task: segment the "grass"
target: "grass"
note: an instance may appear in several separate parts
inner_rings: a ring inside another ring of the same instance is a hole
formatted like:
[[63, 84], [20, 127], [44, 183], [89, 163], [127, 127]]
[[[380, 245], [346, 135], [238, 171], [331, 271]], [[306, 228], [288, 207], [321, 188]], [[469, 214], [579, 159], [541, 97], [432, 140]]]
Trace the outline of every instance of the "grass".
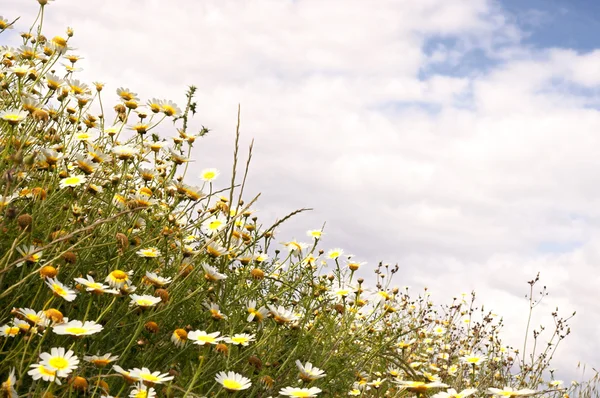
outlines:
[[[527, 326], [522, 350], [502, 343], [502, 320], [477, 304], [475, 292], [444, 305], [434, 304], [426, 291], [417, 293], [392, 287], [398, 268], [380, 264], [374, 267], [376, 284], [371, 286], [355, 274], [363, 265], [339, 250], [321, 251], [321, 230], [308, 231], [306, 242], [282, 241], [274, 235], [277, 227], [305, 209], [300, 209], [271, 224], [265, 224], [252, 212], [258, 197], [243, 196], [253, 147], [243, 161], [236, 129], [232, 180], [220, 182], [218, 170], [206, 169], [201, 172], [202, 187], [188, 185], [191, 149], [210, 130], [190, 131], [189, 122], [195, 113], [194, 86], [188, 89], [184, 108], [165, 100], [141, 100], [129, 88], [118, 88], [119, 102], [107, 108], [102, 101], [103, 83], [86, 84], [75, 78], [78, 58], [70, 49], [73, 31], [51, 37], [43, 34], [42, 17], [51, 3], [40, 0], [40, 11], [18, 48], [3, 47], [0, 53], [0, 345], [1, 397], [55, 397], [88, 396], [173, 397], [230, 396], [251, 397], [292, 396], [430, 397], [499, 396], [596, 397], [597, 374], [585, 383], [569, 385], [553, 379], [550, 364], [560, 342], [570, 333], [567, 319], [553, 313], [553, 328]], [[529, 316], [546, 293], [533, 297], [538, 277], [530, 282]], [[0, 17], [1, 33], [17, 24]], [[170, 138], [157, 134], [158, 128], [173, 134]]]

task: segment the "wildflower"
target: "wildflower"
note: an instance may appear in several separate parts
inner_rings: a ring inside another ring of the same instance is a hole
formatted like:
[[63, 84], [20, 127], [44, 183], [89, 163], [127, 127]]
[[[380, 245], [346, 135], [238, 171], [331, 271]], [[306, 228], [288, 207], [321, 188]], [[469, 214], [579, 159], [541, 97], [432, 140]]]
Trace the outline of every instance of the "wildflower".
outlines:
[[[0, 396], [10, 398], [17, 398], [18, 395], [16, 391], [15, 387], [14, 387], [17, 381], [15, 375], [15, 368], [12, 368], [6, 380], [0, 386]], [[1, 16], [0, 19], [1, 21]]]
[[432, 398], [464, 398], [469, 396], [477, 392], [477, 389], [471, 388], [463, 390], [459, 393], [455, 389], [451, 388], [444, 392], [440, 392], [432, 396]]
[[225, 228], [227, 224], [227, 220], [222, 217], [218, 216], [212, 216], [204, 221], [201, 225], [201, 231], [207, 235], [211, 236], [215, 233], [219, 232]]
[[171, 341], [178, 347], [184, 346], [188, 338], [188, 334], [186, 330], [180, 328], [175, 330], [171, 336]]
[[195, 330], [197, 331], [192, 331], [188, 333], [188, 339], [194, 343], [198, 345], [212, 344], [216, 344], [223, 339], [220, 336], [219, 338], [220, 332], [206, 333], [205, 331]]
[[110, 363], [117, 360], [119, 357], [115, 355], [111, 355], [111, 353], [108, 353], [101, 356], [95, 355], [89, 356], [85, 356], [83, 357], [84, 361], [91, 363], [100, 368], [104, 368], [105, 367]]
[[139, 98], [137, 96], [137, 94], [126, 88], [121, 87], [116, 90], [117, 93], [121, 98], [122, 99], [126, 101], [137, 100], [139, 101]]
[[78, 320], [71, 320], [68, 322], [53, 326], [53, 332], [59, 335], [66, 335], [81, 336], [94, 334], [103, 330], [103, 326], [93, 321], [87, 321], [83, 322]]
[[61, 297], [67, 301], [72, 302], [76, 297], [76, 292], [73, 290], [67, 287], [55, 278], [46, 278], [46, 284], [48, 285], [55, 295]]
[[351, 285], [342, 285], [329, 293], [332, 298], [337, 299], [341, 299], [352, 293], [356, 292], [358, 289], [355, 287]]
[[205, 278], [210, 281], [217, 281], [228, 278], [227, 277], [227, 276], [218, 272], [216, 268], [204, 263], [203, 262], [202, 266], [205, 272]]
[[86, 177], [84, 176], [75, 175], [75, 176], [68, 177], [61, 180], [59, 184], [60, 188], [73, 187], [75, 187], [84, 184], [86, 181]]
[[53, 308], [51, 308], [43, 312], [45, 316], [49, 321], [51, 321], [55, 323], [62, 323], [64, 318], [62, 313], [58, 310]]
[[117, 365], [113, 365], [112, 369], [113, 369], [118, 373], [122, 375], [125, 380], [129, 383], [133, 383], [133, 382], [137, 381], [137, 380], [131, 377], [131, 372], [129, 371], [124, 370], [124, 369]]
[[134, 379], [136, 379], [146, 383], [159, 384], [172, 380], [175, 376], [170, 376], [167, 374], [162, 374], [158, 371], [152, 372], [147, 368], [144, 367], [140, 369], [136, 368], [130, 371], [130, 376]]
[[278, 394], [291, 397], [315, 397], [323, 391], [317, 387], [303, 388], [289, 387], [285, 387], [280, 390]]
[[279, 324], [283, 324], [288, 323], [295, 321], [299, 319], [299, 317], [291, 311], [286, 309], [282, 306], [276, 307], [269, 304], [268, 307], [273, 315], [273, 319]]
[[147, 105], [153, 113], [157, 113], [161, 111], [162, 107], [162, 101], [155, 98], [153, 98], [147, 102]]
[[537, 394], [537, 391], [529, 389], [525, 389], [515, 390], [511, 387], [507, 386], [502, 389], [496, 388], [488, 388], [488, 394], [492, 394], [496, 397], [507, 397], [511, 398], [523, 396], [528, 396], [532, 395]]
[[207, 246], [206, 247], [206, 253], [215, 258], [218, 257], [225, 255], [227, 252], [227, 250], [221, 246], [214, 242], [212, 242]]
[[55, 382], [60, 385], [61, 383], [57, 376], [57, 371], [54, 369], [46, 366], [40, 363], [36, 364], [32, 364], [30, 369], [27, 373], [35, 380], [41, 379], [45, 381]]
[[200, 174], [200, 177], [203, 181], [210, 182], [214, 181], [219, 175], [219, 171], [217, 169], [213, 168], [208, 168], [203, 170], [202, 170]]
[[131, 295], [131, 301], [130, 306], [132, 306], [136, 305], [142, 308], [146, 308], [154, 306], [158, 303], [161, 302], [161, 298], [148, 295], [140, 295], [135, 294]]
[[131, 398], [155, 398], [156, 396], [156, 392], [154, 388], [145, 386], [144, 384], [140, 382], [135, 387], [132, 391], [129, 396]]
[[318, 368], [313, 366], [312, 363], [308, 362], [304, 365], [298, 360], [295, 361], [296, 365], [299, 369], [300, 373], [299, 377], [305, 382], [309, 382], [325, 377], [326, 375], [324, 371]]
[[87, 292], [92, 292], [98, 294], [106, 293], [115, 294], [120, 293], [116, 290], [112, 289], [111, 290], [109, 286], [95, 281], [91, 275], [87, 275], [87, 279], [81, 278], [74, 278], [74, 280], [85, 287]]
[[171, 283], [172, 279], [171, 277], [166, 278], [159, 276], [155, 273], [150, 272], [146, 271], [146, 275], [145, 276], [148, 281], [156, 287], [162, 287], [170, 283]]
[[[4, 18], [5, 17], [0, 16], [0, 31], [10, 29], [14, 28], [13, 27], [9, 20]], [[13, 372], [14, 374], [14, 369]]]
[[255, 340], [255, 335], [245, 334], [247, 333], [242, 333], [240, 334], [236, 334], [230, 337], [225, 337], [225, 341], [230, 344], [237, 345], [248, 346], [250, 342]]
[[80, 95], [89, 94], [90, 90], [88, 86], [84, 83], [83, 83], [76, 79], [73, 79], [66, 82], [69, 87], [71, 91], [74, 95]]
[[173, 116], [178, 117], [181, 113], [181, 109], [173, 102], [169, 100], [165, 101], [161, 101], [161, 109], [163, 113], [167, 116]]
[[150, 127], [150, 125], [149, 124], [141, 123], [136, 123], [135, 125], [127, 127], [129, 128], [129, 129], [134, 131], [141, 135], [145, 134]]
[[4, 111], [0, 112], [0, 119], [4, 120], [5, 121], [11, 125], [15, 125], [19, 123], [26, 118], [27, 114], [27, 112], [19, 110], [20, 109], [9, 109]]
[[310, 237], [317, 239], [319, 239], [322, 237], [323, 233], [321, 230], [310, 230], [308, 231], [307, 232], [307, 236]]
[[171, 156], [171, 160], [177, 165], [181, 165], [181, 164], [189, 162], [190, 159], [189, 159], [178, 153], [173, 149], [169, 147], [169, 151]]
[[8, 324], [0, 326], [0, 336], [5, 337], [14, 337], [19, 334], [20, 330], [20, 328], [13, 323], [13, 325]]
[[77, 157], [75, 162], [79, 169], [84, 172], [84, 174], [88, 175], [93, 173], [97, 168], [97, 164], [92, 160], [94, 159], [86, 157], [80, 154]]
[[252, 300], [250, 300], [247, 304], [247, 310], [249, 314], [247, 318], [247, 322], [251, 322], [254, 320], [257, 322], [261, 322], [263, 319], [267, 317], [269, 312], [268, 311], [264, 306], [260, 308], [257, 311], [256, 306], [256, 301]]
[[[35, 246], [21, 246], [17, 247], [17, 251], [23, 256], [23, 261], [30, 263], [38, 263], [42, 259], [43, 251], [39, 251], [39, 249]], [[20, 261], [18, 266], [22, 265]]]
[[66, 377], [75, 369], [79, 363], [79, 359], [74, 354], [72, 350], [65, 351], [65, 348], [61, 347], [52, 347], [50, 353], [40, 353], [41, 365], [48, 369], [56, 371], [56, 377]]
[[110, 286], [115, 288], [119, 288], [123, 287], [126, 283], [130, 281], [129, 277], [134, 273], [132, 271], [126, 272], [119, 270], [114, 270], [107, 276], [105, 280]]
[[431, 389], [436, 388], [443, 388], [448, 387], [447, 385], [437, 381], [426, 383], [428, 382], [416, 381], [411, 381], [397, 380], [392, 381], [397, 384], [402, 388], [406, 389], [409, 391], [417, 393], [424, 393]]
[[487, 357], [483, 355], [479, 356], [475, 354], [470, 354], [460, 358], [460, 361], [465, 364], [469, 364], [471, 365], [478, 366], [480, 365], [487, 360]]
[[136, 252], [137, 255], [144, 258], [155, 258], [161, 256], [161, 252], [155, 247], [151, 247], [147, 248], [141, 249]]
[[228, 372], [220, 372], [216, 375], [215, 380], [220, 384], [228, 391], [232, 392], [247, 389], [251, 387], [251, 383], [249, 379], [235, 372], [230, 371]]
[[330, 259], [334, 260], [336, 259], [344, 253], [343, 249], [337, 248], [328, 251], [327, 256]]
[[227, 316], [220, 311], [220, 308], [218, 304], [214, 303], [204, 303], [205, 307], [207, 307], [210, 313], [212, 318], [217, 320], [226, 319], [227, 319]]
[[138, 153], [137, 149], [131, 146], [127, 145], [117, 145], [112, 148], [112, 153], [116, 155], [118, 159], [123, 160], [127, 160], [131, 159]]
[[295, 240], [292, 241], [283, 243], [288, 249], [291, 252], [300, 252], [309, 246], [306, 243], [298, 242]]

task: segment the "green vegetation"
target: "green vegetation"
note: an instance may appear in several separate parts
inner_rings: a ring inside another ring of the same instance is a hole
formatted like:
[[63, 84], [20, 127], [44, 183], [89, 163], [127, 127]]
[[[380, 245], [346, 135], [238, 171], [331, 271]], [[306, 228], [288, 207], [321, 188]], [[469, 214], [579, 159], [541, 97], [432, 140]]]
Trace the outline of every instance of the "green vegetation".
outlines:
[[[308, 231], [307, 243], [275, 239], [275, 228], [302, 210], [289, 214], [273, 225], [264, 225], [251, 209], [258, 198], [243, 197], [252, 150], [242, 160], [236, 135], [232, 181], [223, 184], [216, 169], [201, 171], [202, 187], [188, 185], [191, 148], [209, 130], [191, 131], [188, 123], [195, 112], [194, 87], [189, 88], [183, 108], [168, 100], [142, 100], [127, 88], [116, 89], [121, 101], [107, 109], [102, 101], [103, 83], [85, 84], [75, 78], [78, 57], [69, 50], [74, 31], [68, 29], [65, 35], [43, 36], [41, 22], [49, 1], [41, 0], [38, 18], [23, 36], [21, 48], [0, 48], [0, 287], [0, 397], [45, 397], [90, 396], [171, 397], [228, 396], [253, 397], [286, 396], [439, 397], [544, 395], [549, 397], [596, 396], [595, 378], [585, 385], [564, 385], [553, 379], [548, 367], [560, 341], [570, 333], [567, 320], [554, 313], [554, 331], [527, 330], [535, 342], [518, 349], [503, 345], [500, 334], [503, 321], [475, 303], [475, 295], [455, 298], [449, 305], [433, 305], [426, 291], [420, 294], [393, 287], [397, 266], [376, 265], [373, 287], [355, 274], [362, 265], [338, 249], [325, 252], [319, 249], [322, 230]], [[536, 305], [535, 279], [531, 281], [530, 310]], [[0, 31], [8, 31], [15, 23], [0, 17]], [[159, 129], [175, 134], [170, 140], [156, 133]]]

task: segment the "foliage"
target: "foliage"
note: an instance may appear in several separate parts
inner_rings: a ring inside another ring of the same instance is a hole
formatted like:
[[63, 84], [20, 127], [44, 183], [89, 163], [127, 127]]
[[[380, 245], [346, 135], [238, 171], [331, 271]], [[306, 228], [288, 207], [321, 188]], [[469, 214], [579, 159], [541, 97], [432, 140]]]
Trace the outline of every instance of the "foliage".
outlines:
[[[85, 84], [75, 78], [79, 57], [70, 50], [73, 29], [51, 39], [42, 34], [42, 19], [50, 0], [40, 0], [40, 13], [17, 49], [4, 46], [0, 52], [0, 375], [4, 375], [0, 396], [88, 396], [189, 397], [237, 394], [244, 396], [355, 396], [372, 397], [526, 395], [563, 396], [568, 389], [548, 376], [549, 363], [559, 342], [570, 332], [566, 320], [553, 313], [556, 327], [548, 342], [539, 342], [541, 329], [533, 331], [535, 345], [520, 351], [504, 345], [499, 337], [503, 321], [475, 303], [475, 296], [455, 298], [449, 305], [433, 305], [427, 292], [417, 294], [391, 286], [399, 267], [380, 264], [375, 268], [375, 285], [370, 288], [355, 272], [363, 265], [336, 248], [326, 253], [319, 249], [322, 230], [307, 231], [310, 243], [287, 241], [281, 246], [274, 236], [276, 227], [304, 209], [294, 212], [272, 225], [264, 225], [252, 212], [256, 197], [245, 201], [243, 196], [252, 148], [241, 174], [237, 130], [231, 182], [220, 188], [215, 185], [220, 173], [212, 168], [201, 171], [202, 187], [186, 184], [192, 146], [210, 131], [205, 128], [191, 133], [189, 123], [196, 110], [194, 86], [189, 88], [183, 110], [170, 101], [151, 99], [145, 102], [127, 88], [117, 88], [120, 101], [107, 113], [102, 101], [103, 83]], [[595, 393], [595, 379], [569, 389], [583, 397]], [[13, 28], [14, 23], [0, 17], [1, 32]], [[159, 128], [177, 134], [168, 140], [156, 132]], [[530, 310], [538, 302], [530, 293]], [[530, 282], [532, 294], [537, 278]]]

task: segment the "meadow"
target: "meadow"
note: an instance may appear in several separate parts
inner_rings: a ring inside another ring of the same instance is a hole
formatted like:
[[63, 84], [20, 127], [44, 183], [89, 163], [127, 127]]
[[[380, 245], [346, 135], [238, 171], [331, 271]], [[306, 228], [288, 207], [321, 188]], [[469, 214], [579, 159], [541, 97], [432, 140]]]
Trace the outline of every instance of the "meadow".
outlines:
[[[0, 366], [0, 397], [261, 397], [515, 397], [520, 396], [597, 397], [597, 375], [580, 384], [554, 379], [551, 362], [561, 341], [571, 333], [568, 317], [554, 312], [552, 326], [527, 325], [522, 346], [512, 347], [502, 342], [503, 319], [477, 302], [475, 293], [458, 297], [446, 304], [433, 303], [427, 291], [417, 292], [398, 287], [399, 266], [359, 263], [341, 249], [321, 250], [322, 229], [309, 230], [303, 242], [277, 235], [277, 228], [305, 209], [282, 215], [278, 222], [265, 224], [253, 211], [260, 197], [244, 196], [253, 149], [240, 149], [238, 128], [232, 160], [232, 179], [224, 182], [217, 169], [194, 170], [190, 166], [192, 147], [211, 131], [191, 129], [190, 122], [196, 113], [195, 86], [185, 91], [186, 102], [179, 105], [168, 99], [141, 98], [122, 81], [123, 87], [107, 87], [101, 82], [82, 82], [77, 77], [79, 56], [72, 50], [75, 31], [44, 32], [43, 15], [52, 11], [52, 0], [37, 0], [41, 7], [33, 24], [8, 15], [0, 17], [0, 35], [12, 29], [21, 30], [21, 47], [0, 46]], [[530, 314], [547, 293], [537, 277], [530, 281], [524, 308]], [[107, 90], [118, 93], [118, 103], [102, 103]], [[361, 267], [375, 273], [366, 281], [356, 274]], [[202, 186], [189, 185], [190, 172], [202, 181]]]

